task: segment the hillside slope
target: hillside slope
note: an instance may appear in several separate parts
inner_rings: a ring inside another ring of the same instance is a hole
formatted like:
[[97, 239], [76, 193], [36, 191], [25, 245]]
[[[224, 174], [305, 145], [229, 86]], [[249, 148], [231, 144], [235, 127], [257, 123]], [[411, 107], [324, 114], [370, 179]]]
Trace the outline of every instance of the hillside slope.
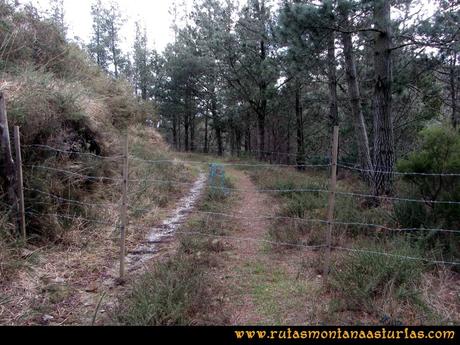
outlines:
[[19, 10], [1, 1], [0, 10], [0, 88], [6, 99], [10, 132], [16, 124], [20, 127], [22, 145], [27, 233], [27, 244], [20, 240], [15, 228], [15, 212], [6, 195], [4, 175], [0, 176], [0, 316], [0, 324], [86, 324], [91, 318], [101, 292], [114, 289], [117, 274], [116, 261], [119, 255], [119, 228], [123, 143], [127, 132], [129, 136], [129, 209], [128, 217], [130, 224], [127, 240], [128, 252], [143, 240], [148, 229], [163, 218], [187, 190], [183, 185], [159, 184], [147, 179], [172, 179], [190, 183], [196, 175], [192, 169], [181, 165], [171, 173], [171, 164], [156, 166], [149, 164], [149, 160], [171, 160], [173, 156], [159, 134], [153, 129], [145, 125], [147, 117], [155, 118], [155, 109], [151, 103], [137, 100], [129, 83], [121, 79], [115, 79], [100, 70], [76, 44], [67, 42], [58, 29], [44, 19], [30, 6]]

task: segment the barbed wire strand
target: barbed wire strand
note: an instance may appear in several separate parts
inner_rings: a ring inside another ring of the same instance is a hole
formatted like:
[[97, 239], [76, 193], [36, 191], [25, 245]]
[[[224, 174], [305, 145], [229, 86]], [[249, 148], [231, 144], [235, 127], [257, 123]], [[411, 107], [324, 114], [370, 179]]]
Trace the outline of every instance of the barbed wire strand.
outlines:
[[[210, 234], [197, 231], [173, 231], [170, 235], [178, 234], [191, 235], [199, 235], [208, 237], [229, 239], [233, 239], [241, 241], [249, 241], [268, 244], [302, 248], [311, 249], [317, 249], [327, 247], [327, 245], [317, 245], [311, 246], [295, 243], [289, 243], [277, 241], [273, 241], [262, 239], [258, 239], [243, 237], [239, 237], [224, 235]], [[331, 246], [331, 249], [353, 252], [373, 254], [374, 255], [380, 255], [410, 260], [416, 260], [430, 263], [448, 265], [460, 265], [460, 262], [452, 262], [436, 260], [432, 260], [424, 258], [399, 255], [385, 252], [380, 252], [363, 249], [349, 248], [337, 246]], [[61, 218], [74, 220], [74, 219], [86, 221], [99, 224], [112, 226], [116, 228], [118, 227], [116, 224], [102, 221], [69, 215], [26, 212], [27, 214], [36, 215], [52, 216]], [[153, 229], [156, 227], [139, 227], [132, 224], [130, 225], [138, 228]]]
[[80, 205], [85, 206], [93, 206], [102, 207], [119, 206], [115, 204], [117, 203], [94, 203], [82, 202], [77, 200], [64, 198], [53, 194], [41, 191], [37, 189], [30, 188], [24, 187], [24, 190], [37, 193], [43, 195], [48, 196], [67, 203], [71, 203]]
[[116, 160], [121, 159], [124, 157], [122, 155], [112, 156], [103, 156], [92, 153], [84, 152], [73, 151], [65, 150], [53, 147], [46, 145], [21, 145], [21, 147], [26, 148], [36, 148], [47, 151], [54, 151], [56, 152], [69, 154], [73, 154], [81, 156], [90, 156], [96, 158], [110, 160]]
[[74, 172], [67, 170], [38, 165], [24, 165], [25, 167], [29, 167], [33, 169], [39, 169], [56, 172], [63, 173], [74, 176], [87, 179], [96, 180], [103, 180], [120, 182], [124, 180], [120, 178], [112, 178], [101, 176], [96, 176], [86, 175]]
[[46, 216], [60, 218], [71, 220], [79, 220], [97, 224], [112, 226], [116, 228], [119, 228], [116, 224], [108, 222], [101, 221], [96, 219], [91, 219], [74, 215], [61, 214], [55, 213], [40, 213], [28, 211], [24, 213], [29, 215], [36, 216]]
[[[282, 220], [295, 221], [309, 223], [331, 224], [335, 225], [354, 226], [372, 227], [383, 230], [398, 232], [415, 232], [419, 231], [430, 232], [437, 232], [460, 233], [460, 230], [453, 229], [431, 228], [393, 228], [378, 224], [355, 222], [329, 221], [321, 219], [315, 219], [292, 217], [266, 215], [254, 216], [247, 216], [237, 213], [231, 214], [219, 212], [214, 212], [195, 210], [191, 210], [186, 213], [195, 214], [199, 214], [219, 216], [230, 218], [252, 220], [268, 219], [271, 220]], [[134, 211], [149, 212], [153, 209], [141, 208], [137, 208], [133, 206], [129, 206], [130, 209]]]
[[[386, 200], [408, 202], [412, 202], [428, 204], [437, 204], [460, 205], [460, 201], [434, 200], [417, 199], [385, 196], [379, 196], [363, 193], [347, 192], [335, 191], [336, 195]], [[259, 189], [252, 191], [242, 189], [213, 186], [209, 186], [210, 189], [246, 193], [318, 193], [329, 194], [330, 190], [320, 189], [307, 189], [303, 188], [293, 189]], [[113, 178], [98, 176], [84, 175], [66, 170], [47, 167], [43, 166], [32, 165], [28, 167], [63, 173], [83, 178], [97, 180], [106, 180], [120, 182], [124, 180], [120, 178]], [[193, 185], [195, 183], [181, 182], [169, 180], [146, 179], [129, 179], [128, 182], [146, 182], [172, 184]]]
[[[431, 173], [409, 172], [400, 172], [394, 171], [394, 172], [375, 170], [365, 169], [349, 165], [348, 163], [340, 162], [339, 161], [338, 166], [343, 168], [363, 172], [380, 173], [384, 174], [403, 175], [414, 176], [418, 175], [423, 176], [437, 176], [460, 177], [460, 173]], [[122, 159], [124, 155], [110, 156], [103, 156], [91, 153], [82, 152], [65, 150], [45, 145], [22, 145], [22, 147], [29, 148], [38, 148], [44, 150], [87, 156], [103, 159]], [[320, 167], [330, 167], [332, 164], [261, 164], [239, 163], [219, 163], [219, 165], [226, 166], [236, 166], [259, 167], [274, 167], [278, 166], [283, 167], [309, 167], [313, 168]], [[147, 160], [132, 156], [129, 157], [132, 159], [149, 163], [177, 163], [200, 164], [211, 164], [211, 162], [190, 161], [182, 160]], [[252, 150], [251, 152], [260, 152], [279, 155], [298, 156], [295, 154], [291, 154], [278, 152], [264, 151], [256, 151]]]
[[220, 163], [200, 161], [178, 160], [147, 160], [135, 157], [130, 157], [131, 159], [147, 163], [156, 164], [166, 163], [177, 164], [179, 163], [184, 164], [190, 164], [207, 165], [216, 164], [222, 166], [234, 166], [239, 167], [237, 166], [248, 167], [298, 167], [315, 168], [319, 168], [330, 167], [330, 164], [261, 164], [253, 163], [255, 164], [249, 163]]
[[409, 260], [423, 261], [429, 263], [439, 264], [446, 265], [460, 265], [460, 262], [456, 261], [457, 262], [451, 262], [438, 260], [434, 260], [418, 257], [414, 257], [394, 254], [390, 253], [374, 251], [363, 249], [349, 248], [337, 246], [332, 246], [331, 249], [346, 251], [352, 252], [372, 254], [375, 255], [380, 255], [397, 258]]
[[337, 166], [342, 168], [363, 172], [377, 173], [386, 174], [390, 174], [404, 176], [432, 176], [437, 177], [435, 176], [444, 177], [460, 177], [460, 173], [430, 173], [408, 172], [399, 172], [395, 171], [393, 172], [376, 170], [372, 170], [354, 167], [342, 163], [338, 163]]
[[[318, 245], [312, 246], [273, 241], [257, 239], [214, 234], [210, 234], [197, 231], [175, 231], [174, 234], [197, 235], [209, 237], [228, 239], [234, 239], [244, 241], [250, 241], [286, 246], [297, 247], [311, 249], [315, 249], [324, 248], [328, 245]], [[391, 257], [408, 260], [412, 260], [421, 261], [429, 263], [447, 265], [460, 265], [460, 262], [455, 262], [436, 260], [426, 259], [428, 258], [414, 257], [401, 255], [384, 252], [373, 251], [365, 249], [348, 248], [344, 247], [336, 246], [331, 246], [331, 249], [353, 252], [364, 253]]]

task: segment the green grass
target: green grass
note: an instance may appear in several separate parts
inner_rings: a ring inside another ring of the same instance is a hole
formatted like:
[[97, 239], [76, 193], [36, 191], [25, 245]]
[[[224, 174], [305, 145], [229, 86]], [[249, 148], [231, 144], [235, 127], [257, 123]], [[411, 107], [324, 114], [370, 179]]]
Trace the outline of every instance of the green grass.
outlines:
[[[205, 302], [211, 299], [210, 292], [215, 290], [214, 282], [210, 280], [208, 275], [210, 268], [218, 266], [218, 255], [226, 249], [222, 242], [213, 235], [221, 236], [228, 233], [230, 224], [224, 219], [197, 214], [191, 217], [188, 222], [181, 227], [178, 234], [179, 242], [178, 252], [165, 262], [157, 263], [152, 271], [146, 272], [134, 286], [128, 295], [120, 299], [116, 313], [118, 323], [125, 325], [145, 325], [149, 326], [168, 325], [193, 325], [197, 323], [204, 323], [217, 324], [218, 320], [207, 320], [207, 315], [211, 307]], [[232, 194], [216, 194], [215, 190], [208, 188], [205, 192], [199, 210], [218, 212], [231, 205], [234, 200]], [[231, 177], [224, 182], [227, 189], [232, 186]], [[212, 236], [203, 236], [192, 234], [186, 232], [197, 232]]]
[[249, 291], [255, 304], [255, 311], [259, 318], [263, 320], [262, 324], [275, 324], [279, 325], [289, 323], [289, 320], [294, 320], [303, 319], [306, 321], [315, 322], [311, 318], [314, 304], [320, 292], [320, 283], [306, 277], [299, 276], [296, 278], [291, 276], [281, 267], [270, 267], [262, 261], [249, 261], [239, 274], [247, 278], [238, 289], [242, 290]]
[[[396, 319], [401, 308], [385, 308], [389, 305], [411, 308], [415, 308], [422, 313], [428, 310], [422, 301], [419, 291], [423, 272], [429, 269], [423, 261], [410, 259], [423, 257], [423, 252], [401, 236], [399, 238], [388, 240], [385, 244], [381, 241], [377, 243], [368, 241], [361, 243], [356, 247], [365, 249], [370, 252], [353, 252], [347, 254], [337, 262], [332, 274], [330, 283], [333, 290], [339, 292], [341, 296], [341, 307], [347, 310], [362, 310], [382, 317], [386, 315]], [[375, 254], [371, 252], [385, 252], [389, 255]]]
[[122, 325], [141, 326], [178, 325], [190, 325], [195, 314], [204, 307], [206, 281], [203, 267], [188, 257], [179, 255], [165, 262], [157, 264], [153, 271], [145, 273], [134, 286], [130, 294], [119, 303], [118, 320]]

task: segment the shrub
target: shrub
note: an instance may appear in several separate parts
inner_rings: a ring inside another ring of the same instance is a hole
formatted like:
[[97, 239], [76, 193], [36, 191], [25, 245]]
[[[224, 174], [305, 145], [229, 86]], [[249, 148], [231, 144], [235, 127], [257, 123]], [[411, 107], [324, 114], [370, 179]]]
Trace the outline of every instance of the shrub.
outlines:
[[[405, 175], [404, 180], [409, 184], [410, 196], [427, 200], [424, 204], [406, 203], [395, 203], [395, 214], [400, 224], [406, 227], [423, 228], [460, 228], [460, 204], [451, 204], [433, 203], [429, 201], [460, 201], [460, 177], [454, 176], [443, 176]], [[398, 170], [402, 172], [410, 172], [434, 174], [460, 173], [460, 136], [455, 130], [441, 126], [434, 126], [421, 131], [419, 148], [397, 163]], [[428, 236], [420, 235], [421, 240], [427, 248], [431, 242], [432, 245], [443, 243], [446, 250], [446, 254], [450, 257], [458, 255], [460, 249], [458, 245], [460, 236], [436, 232]]]
[[347, 308], [353, 309], [360, 308], [371, 311], [376, 309], [381, 301], [387, 299], [396, 299], [401, 302], [412, 302], [417, 301], [416, 288], [420, 280], [425, 267], [422, 261], [406, 259], [398, 256], [411, 257], [421, 257], [420, 249], [410, 244], [410, 241], [399, 238], [389, 243], [387, 250], [389, 256], [371, 253], [373, 251], [382, 253], [382, 245], [372, 244], [366, 246], [366, 252], [353, 252], [346, 256], [340, 264], [333, 272], [331, 282], [333, 288], [346, 296]]
[[187, 257], [177, 256], [170, 260], [163, 263], [159, 263], [153, 271], [145, 273], [134, 287], [132, 291], [128, 297], [119, 302], [118, 321], [125, 325], [151, 326], [168, 325], [190, 325], [192, 322], [192, 316], [203, 304], [204, 296], [203, 296], [205, 284], [203, 269]]

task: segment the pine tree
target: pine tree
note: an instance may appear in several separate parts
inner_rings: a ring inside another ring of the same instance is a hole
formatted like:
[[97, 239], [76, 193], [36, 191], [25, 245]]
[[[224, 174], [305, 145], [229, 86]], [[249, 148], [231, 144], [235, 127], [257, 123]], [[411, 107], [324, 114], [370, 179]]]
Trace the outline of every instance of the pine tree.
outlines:
[[105, 10], [102, 4], [101, 0], [96, 0], [91, 7], [91, 12], [93, 24], [92, 25], [92, 34], [88, 48], [90, 54], [93, 58], [99, 67], [108, 72], [109, 60], [108, 45], [107, 26], [106, 28]]
[[145, 101], [148, 97], [148, 90], [150, 86], [151, 78], [151, 73], [149, 61], [149, 53], [147, 45], [147, 36], [146, 29], [140, 26], [139, 22], [136, 22], [136, 32], [134, 44], [133, 49], [133, 58], [134, 78], [136, 93], [140, 91], [141, 98]]
[[110, 60], [113, 70], [114, 77], [117, 78], [119, 77], [120, 68], [123, 63], [124, 58], [120, 46], [120, 30], [124, 22], [124, 20], [121, 14], [118, 4], [114, 2], [111, 2], [109, 7], [103, 10], [103, 19], [104, 25], [106, 32], [106, 40], [109, 60]]
[[59, 29], [63, 36], [65, 36], [67, 32], [67, 26], [65, 22], [65, 17], [64, 0], [49, 0], [50, 4], [50, 10], [49, 17], [52, 23]]

